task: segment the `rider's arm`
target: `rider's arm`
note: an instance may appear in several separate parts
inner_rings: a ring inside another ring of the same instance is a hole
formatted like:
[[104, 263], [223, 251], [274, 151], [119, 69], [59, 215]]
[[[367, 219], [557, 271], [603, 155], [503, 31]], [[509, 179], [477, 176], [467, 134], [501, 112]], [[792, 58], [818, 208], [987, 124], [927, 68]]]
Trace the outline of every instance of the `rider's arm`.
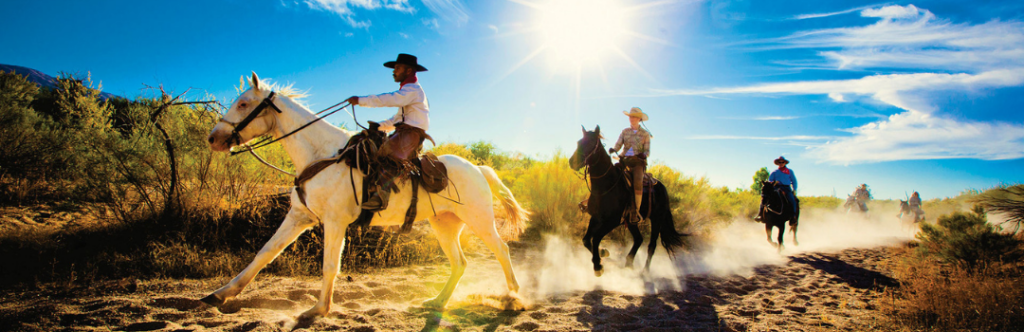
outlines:
[[398, 91], [388, 93], [359, 97], [358, 101], [360, 106], [373, 107], [400, 107], [409, 105], [416, 102], [422, 102], [425, 98], [422, 90], [416, 84], [407, 84]]
[[792, 184], [792, 188], [795, 193], [797, 189], [797, 180], [795, 174], [795, 172], [791, 169], [790, 168], [790, 173], [789, 175], [791, 179]]
[[623, 134], [620, 133], [620, 135], [617, 140], [613, 147], [612, 146], [611, 150], [617, 151], [622, 147], [623, 143]]
[[648, 157], [649, 157], [651, 153], [650, 149], [651, 143], [651, 138], [648, 134], [645, 139], [643, 145], [644, 154]]

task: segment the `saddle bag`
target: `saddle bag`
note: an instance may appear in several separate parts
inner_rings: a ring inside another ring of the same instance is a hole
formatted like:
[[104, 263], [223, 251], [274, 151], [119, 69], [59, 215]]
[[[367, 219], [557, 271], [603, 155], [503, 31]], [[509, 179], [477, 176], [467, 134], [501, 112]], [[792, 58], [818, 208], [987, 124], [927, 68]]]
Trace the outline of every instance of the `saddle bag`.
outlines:
[[437, 193], [443, 190], [447, 187], [449, 180], [447, 176], [447, 170], [445, 165], [438, 160], [437, 156], [429, 152], [420, 156], [419, 160], [421, 172], [421, 178], [424, 190], [430, 193]]

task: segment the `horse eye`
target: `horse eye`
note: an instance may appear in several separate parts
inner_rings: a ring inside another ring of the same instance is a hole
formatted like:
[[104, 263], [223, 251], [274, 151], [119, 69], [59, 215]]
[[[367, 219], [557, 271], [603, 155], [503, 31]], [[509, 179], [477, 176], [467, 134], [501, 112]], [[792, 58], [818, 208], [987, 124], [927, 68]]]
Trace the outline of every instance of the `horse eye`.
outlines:
[[239, 106], [239, 108], [244, 108], [248, 105], [245, 103], [240, 103]]

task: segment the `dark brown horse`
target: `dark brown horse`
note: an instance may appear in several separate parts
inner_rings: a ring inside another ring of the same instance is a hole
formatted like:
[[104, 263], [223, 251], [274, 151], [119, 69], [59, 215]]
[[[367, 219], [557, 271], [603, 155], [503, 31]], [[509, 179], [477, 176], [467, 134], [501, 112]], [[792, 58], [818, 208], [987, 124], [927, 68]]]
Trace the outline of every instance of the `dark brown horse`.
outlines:
[[[628, 209], [633, 209], [634, 194], [632, 188], [627, 182], [627, 177], [624, 171], [612, 164], [611, 158], [601, 141], [599, 125], [593, 132], [583, 130], [583, 138], [579, 140], [577, 148], [570, 160], [570, 165], [575, 171], [586, 166], [591, 186], [591, 195], [588, 200], [587, 209], [590, 219], [586, 233], [583, 238], [584, 246], [592, 252], [595, 275], [600, 276], [602, 273], [600, 241], [609, 233], [622, 224], [623, 213]], [[648, 255], [644, 270], [648, 271], [660, 235], [663, 245], [671, 254], [683, 245], [683, 235], [676, 231], [666, 188], [662, 183], [658, 182], [649, 188], [645, 188], [640, 209], [642, 218], [651, 220], [651, 237], [648, 248]], [[632, 268], [635, 255], [644, 240], [637, 223], [626, 223], [634, 241], [626, 261], [626, 267]]]
[[[780, 190], [776, 190], [774, 182], [768, 181], [763, 181], [761, 192], [764, 212], [763, 219], [768, 242], [773, 244], [781, 251], [783, 248], [783, 239], [787, 220], [792, 230], [794, 244], [799, 245], [797, 238], [797, 232], [799, 216], [799, 210], [794, 208], [786, 197], [786, 194]], [[778, 243], [772, 242], [772, 228], [775, 227], [779, 229], [778, 239]]]

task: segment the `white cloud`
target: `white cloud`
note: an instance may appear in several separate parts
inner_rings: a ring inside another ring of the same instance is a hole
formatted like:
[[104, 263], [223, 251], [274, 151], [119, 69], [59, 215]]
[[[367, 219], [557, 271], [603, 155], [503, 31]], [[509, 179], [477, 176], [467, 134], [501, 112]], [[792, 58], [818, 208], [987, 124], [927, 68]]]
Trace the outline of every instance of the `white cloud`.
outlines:
[[777, 141], [820, 141], [835, 138], [828, 136], [794, 135], [788, 136], [752, 136], [730, 135], [696, 135], [687, 137], [687, 139], [698, 140], [754, 140]]
[[899, 18], [909, 18], [916, 17], [923, 12], [912, 4], [907, 6], [891, 5], [875, 9], [873, 8], [864, 9], [860, 14], [864, 17], [877, 17], [890, 19]]
[[[837, 69], [879, 68], [904, 70], [910, 73], [876, 74], [854, 79], [785, 82], [696, 90], [678, 90], [660, 91], [665, 94], [718, 96], [735, 94], [774, 95], [823, 95], [836, 102], [867, 102], [892, 106], [904, 110], [886, 118], [859, 127], [843, 129], [849, 136], [832, 138], [826, 143], [809, 142], [808, 156], [824, 162], [846, 164], [903, 160], [966, 158], [989, 160], [1024, 158], [1024, 125], [1016, 123], [986, 122], [951, 117], [936, 109], [929, 97], [941, 91], [974, 91], [1024, 85], [1024, 22], [993, 20], [978, 24], [957, 24], [939, 19], [928, 10], [908, 5], [904, 6], [879, 6], [860, 10], [860, 16], [879, 19], [870, 25], [803, 31], [779, 38], [758, 42], [770, 49], [819, 49], [819, 61], [825, 61]], [[797, 136], [774, 138], [738, 136], [709, 136], [695, 139], [735, 139], [790, 140]], [[848, 11], [810, 15], [796, 18], [812, 18], [852, 13]], [[790, 62], [808, 66], [808, 60], [796, 59]]]
[[778, 94], [801, 95], [826, 95], [833, 99], [843, 95], [856, 95], [869, 96], [881, 102], [907, 110], [922, 111], [930, 111], [931, 107], [915, 96], [913, 92], [941, 90], [970, 90], [984, 88], [1016, 86], [1024, 84], [1024, 68], [1014, 68], [989, 71], [974, 75], [963, 73], [955, 74], [931, 73], [873, 75], [857, 79], [839, 80], [803, 81], [765, 84], [741, 87], [715, 88], [704, 90], [661, 90], [660, 92], [667, 95], [711, 95], [734, 94]]
[[425, 18], [420, 21], [424, 24], [424, 25], [430, 28], [435, 30], [439, 30], [440, 29], [440, 25], [437, 19], [436, 18], [428, 19]]
[[798, 32], [787, 36], [760, 41], [753, 43], [771, 49], [804, 48], [817, 49], [830, 49], [819, 54], [826, 63], [840, 69], [875, 68], [891, 68], [978, 71], [1024, 65], [1024, 22], [993, 20], [979, 24], [956, 24], [938, 18], [928, 10], [909, 5], [863, 9], [860, 15], [879, 19], [876, 23], [862, 26], [822, 29]]
[[791, 19], [801, 20], [808, 19], [822, 18], [846, 14], [863, 10], [871, 7], [860, 7], [858, 8], [854, 8], [840, 11], [825, 13], [821, 13], [803, 14], [795, 16]]
[[464, 5], [458, 0], [422, 0], [423, 4], [429, 9], [443, 19], [450, 22], [455, 23], [457, 27], [467, 23], [469, 19], [469, 15]]
[[909, 111], [893, 115], [885, 121], [873, 122], [860, 127], [848, 129], [853, 135], [810, 148], [809, 156], [822, 161], [839, 164], [850, 164], [904, 160], [967, 158], [989, 160], [999, 160], [1024, 158], [1024, 126], [1016, 124], [1002, 123], [989, 123], [973, 121], [961, 121], [914, 111]]
[[371, 26], [370, 20], [357, 20], [353, 8], [359, 8], [365, 10], [377, 10], [382, 8], [407, 13], [414, 13], [416, 9], [408, 5], [408, 0], [305, 0], [305, 2], [311, 9], [318, 10], [329, 11], [337, 14], [351, 26], [355, 28], [367, 28]]

